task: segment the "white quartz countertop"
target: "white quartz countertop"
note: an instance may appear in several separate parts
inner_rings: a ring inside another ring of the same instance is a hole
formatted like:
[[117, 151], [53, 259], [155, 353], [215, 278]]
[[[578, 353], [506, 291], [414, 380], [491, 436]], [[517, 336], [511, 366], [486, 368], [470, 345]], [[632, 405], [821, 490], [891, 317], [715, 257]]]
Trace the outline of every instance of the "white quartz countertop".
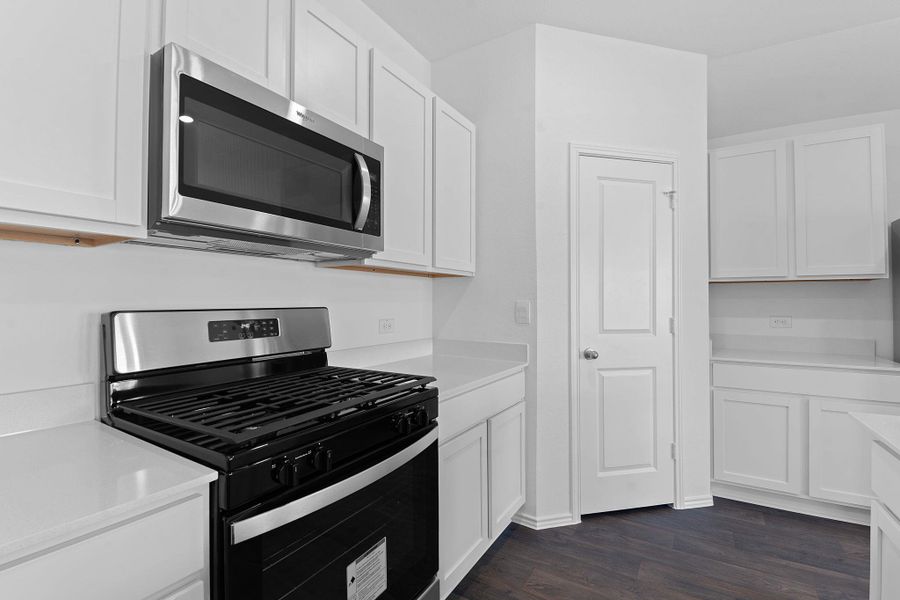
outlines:
[[524, 370], [528, 362], [501, 360], [443, 354], [432, 354], [416, 358], [378, 365], [373, 368], [378, 370], [432, 376], [436, 378], [441, 402]]
[[861, 423], [873, 433], [877, 439], [891, 450], [891, 451], [900, 456], [900, 416], [874, 413], [854, 413], [850, 412], [851, 416]]
[[715, 362], [733, 362], [808, 367], [851, 369], [890, 372], [900, 373], [900, 363], [874, 356], [830, 354], [780, 351], [772, 350], [748, 350], [726, 349], [713, 349], [711, 360]]
[[86, 422], [0, 437], [0, 562], [20, 555], [32, 548], [64, 540], [104, 526], [116, 518], [215, 480], [217, 473], [96, 421]]

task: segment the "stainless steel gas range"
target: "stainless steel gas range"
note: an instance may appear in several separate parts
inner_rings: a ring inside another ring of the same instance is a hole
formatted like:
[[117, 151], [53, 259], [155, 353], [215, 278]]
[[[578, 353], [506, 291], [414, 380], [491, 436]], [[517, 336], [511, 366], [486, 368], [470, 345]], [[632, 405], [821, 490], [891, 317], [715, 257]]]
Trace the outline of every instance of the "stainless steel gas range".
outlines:
[[103, 317], [107, 398], [105, 423], [219, 470], [211, 495], [211, 564], [213, 600], [434, 600], [438, 598], [438, 514], [437, 427], [438, 393], [429, 377], [329, 366], [326, 350], [331, 344], [328, 310], [323, 308], [138, 312], [113, 312]]

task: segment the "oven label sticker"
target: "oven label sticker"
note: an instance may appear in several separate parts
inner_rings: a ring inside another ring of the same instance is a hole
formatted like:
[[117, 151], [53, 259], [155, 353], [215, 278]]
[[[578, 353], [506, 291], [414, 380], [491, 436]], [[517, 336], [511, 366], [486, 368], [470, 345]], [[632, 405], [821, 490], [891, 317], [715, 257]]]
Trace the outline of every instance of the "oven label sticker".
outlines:
[[348, 565], [346, 570], [347, 576], [347, 600], [374, 600], [387, 590], [387, 561], [386, 538], [382, 538], [380, 541], [353, 562]]

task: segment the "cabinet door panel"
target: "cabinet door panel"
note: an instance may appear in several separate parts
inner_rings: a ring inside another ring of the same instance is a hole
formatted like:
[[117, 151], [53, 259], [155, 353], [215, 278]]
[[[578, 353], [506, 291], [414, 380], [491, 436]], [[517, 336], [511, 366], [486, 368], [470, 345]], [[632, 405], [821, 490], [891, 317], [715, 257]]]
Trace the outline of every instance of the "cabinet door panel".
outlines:
[[475, 126], [439, 98], [434, 98], [434, 266], [475, 273]]
[[368, 138], [369, 65], [368, 61], [369, 45], [364, 39], [312, 0], [294, 0], [294, 53], [293, 70], [294, 74], [293, 93], [294, 100], [316, 112]]
[[891, 414], [900, 415], [900, 407], [891, 404], [824, 398], [809, 398], [809, 496], [843, 503], [868, 507], [872, 497], [870, 478], [870, 457], [872, 437], [862, 425], [850, 416], [849, 412]]
[[797, 137], [794, 142], [795, 168], [795, 191], [797, 275], [802, 276], [825, 276], [884, 275], [886, 271], [886, 241], [884, 135], [883, 126], [869, 127]]
[[491, 524], [491, 537], [496, 538], [507, 526], [517, 511], [521, 508], [525, 501], [525, 404], [522, 402], [491, 418], [488, 423]]
[[[4, 57], [2, 72], [5, 92], [0, 98], [0, 207], [33, 213], [134, 225], [142, 223], [143, 189], [142, 181], [144, 82], [147, 23], [147, 8], [144, 3], [113, 0], [87, 0], [80, 2], [49, 0], [41, 2], [14, 2], [5, 7], [0, 24], [0, 48]], [[36, 217], [33, 226], [43, 226], [41, 219]]]
[[776, 141], [715, 150], [710, 153], [710, 257], [712, 278], [776, 278], [789, 276], [788, 230], [787, 141]]
[[487, 425], [482, 423], [440, 446], [440, 563], [441, 589], [446, 593], [452, 590], [472, 567], [489, 545], [488, 468], [487, 456], [488, 442]]
[[880, 502], [872, 502], [870, 531], [871, 543], [870, 600], [894, 600], [900, 597], [900, 523], [895, 516], [886, 510]]
[[288, 94], [287, 78], [290, 49], [290, 0], [167, 0], [165, 6], [165, 41], [177, 43], [243, 76], [284, 95]]
[[714, 393], [714, 473], [717, 480], [796, 494], [801, 493], [803, 485], [803, 449], [807, 442], [802, 421], [806, 401], [803, 397], [768, 393], [717, 389]]
[[432, 265], [432, 102], [433, 94], [406, 72], [385, 60], [377, 50], [372, 50], [371, 124], [372, 139], [384, 147], [383, 228], [385, 249], [375, 258], [428, 267]]

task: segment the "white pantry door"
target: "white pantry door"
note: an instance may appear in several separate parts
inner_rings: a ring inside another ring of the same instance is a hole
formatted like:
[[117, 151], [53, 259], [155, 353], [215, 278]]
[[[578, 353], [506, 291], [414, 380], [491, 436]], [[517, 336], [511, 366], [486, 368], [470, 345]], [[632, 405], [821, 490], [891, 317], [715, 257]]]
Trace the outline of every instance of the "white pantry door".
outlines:
[[581, 156], [578, 163], [579, 255], [580, 424], [581, 514], [673, 503], [674, 499], [673, 418], [673, 336], [669, 327], [673, 311], [673, 213], [667, 193], [673, 186], [673, 164], [636, 160]]

